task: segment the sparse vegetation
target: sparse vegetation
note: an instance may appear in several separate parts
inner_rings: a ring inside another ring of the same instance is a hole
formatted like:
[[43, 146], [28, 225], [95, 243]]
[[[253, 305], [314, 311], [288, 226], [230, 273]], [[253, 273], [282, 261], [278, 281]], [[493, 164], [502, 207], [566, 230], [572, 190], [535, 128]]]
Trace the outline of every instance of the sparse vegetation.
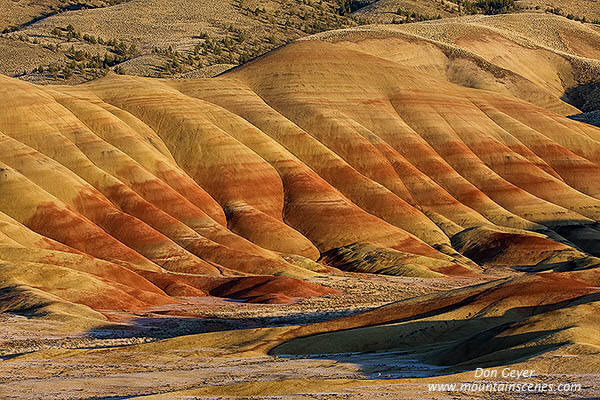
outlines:
[[562, 16], [567, 18], [571, 20], [573, 20], [584, 23], [590, 22], [593, 24], [600, 24], [600, 19], [594, 19], [590, 21], [589, 22], [585, 16], [582, 16], [584, 17], [574, 15], [570, 13], [565, 13], [561, 8], [557, 7], [550, 7], [545, 10], [546, 13], [550, 13], [556, 15]]
[[398, 24], [416, 22], [431, 20], [442, 19], [441, 15], [433, 16], [429, 16], [417, 13], [413, 11], [405, 10], [399, 8], [396, 12], [397, 15], [404, 18], [397, 19], [395, 16], [392, 21], [393, 24]]
[[[87, 34], [83, 34], [75, 29], [71, 24], [65, 27], [55, 27], [49, 32], [53, 37], [65, 39], [72, 44], [62, 52], [60, 43], [42, 44], [43, 47], [56, 53], [62, 53], [65, 58], [64, 62], [37, 66], [32, 69], [32, 74], [45, 75], [54, 79], [70, 79], [77, 76], [86, 80], [104, 76], [110, 68], [114, 68], [116, 73], [124, 73], [119, 64], [131, 59], [139, 52], [134, 42], [128, 45], [123, 41], [115, 39], [105, 39]], [[81, 49], [86, 45], [98, 45], [102, 47], [94, 51]], [[24, 35], [18, 35], [17, 40], [28, 41], [28, 37]]]
[[338, 13], [341, 15], [347, 15], [360, 9], [374, 2], [374, 0], [338, 0]]
[[[230, 23], [219, 26], [214, 31], [200, 31], [191, 38], [196, 42], [191, 46], [174, 49], [172, 45], [164, 47], [154, 46], [149, 50], [150, 54], [162, 60], [153, 75], [168, 77], [217, 64], [241, 64], [300, 37], [307, 35], [334, 29], [355, 26], [367, 22], [351, 13], [369, 4], [370, 0], [295, 0], [283, 2], [281, 8], [249, 7], [244, 0], [238, 0], [235, 5], [242, 15], [250, 17], [266, 28], [262, 34], [254, 31], [250, 35], [248, 30]], [[120, 64], [144, 53], [135, 43], [115, 38], [104, 38], [95, 34], [80, 31], [72, 23], [65, 26], [55, 26], [48, 30], [42, 41], [36, 38], [36, 44], [58, 55], [64, 56], [64, 61], [44, 64], [32, 67], [31, 72], [55, 80], [68, 79], [89, 80], [103, 75], [112, 68], [116, 73], [125, 73], [125, 69]], [[30, 42], [30, 37], [24, 33], [12, 39]], [[66, 44], [65, 51], [61, 50], [61, 44]]]
[[[139, 41], [123, 38], [108, 38], [96, 31], [87, 30], [75, 21], [59, 26], [48, 26], [44, 31], [28, 29], [25, 25], [9, 29], [3, 37], [27, 43], [29, 47], [48, 50], [54, 55], [36, 65], [30, 65], [26, 69], [40, 75], [59, 80], [68, 75], [72, 80], [83, 81], [95, 78], [138, 56], [152, 56], [151, 68], [147, 67], [141, 75], [169, 77], [217, 64], [242, 64], [300, 37], [325, 31], [356, 26], [377, 20], [369, 19], [357, 11], [374, 4], [374, 0], [277, 0], [276, 7], [271, 3], [246, 0], [234, 0], [233, 7], [246, 22], [242, 24], [238, 21], [214, 21], [180, 42], [162, 43], [158, 41], [148, 43], [148, 37]], [[436, 20], [449, 15], [482, 14], [493, 14], [515, 12], [520, 9], [514, 0], [437, 0], [427, 3], [427, 8], [415, 8], [405, 5], [385, 14], [385, 23], [400, 24]], [[560, 8], [550, 7], [545, 12], [561, 15], [576, 21], [597, 23], [600, 21], [565, 13]], [[118, 73], [140, 73], [134, 61], [130, 67], [119, 66]], [[102, 5], [121, 4], [124, 0], [105, 0]], [[57, 70], [55, 74], [48, 73], [50, 64], [55, 64]], [[62, 68], [72, 62], [77, 64], [67, 69]], [[89, 0], [77, 0], [83, 5]], [[93, 6], [86, 5], [80, 7], [88, 8]], [[22, 70], [13, 74], [21, 74]]]
[[459, 13], [464, 14], [476, 14], [480, 13], [489, 15], [513, 12], [519, 10], [519, 7], [514, 0], [479, 0], [475, 1], [465, 0], [458, 0], [457, 2], [459, 9]]
[[131, 0], [106, 0], [98, 2], [99, 1], [81, 0], [61, 0], [55, 4], [43, 4], [46, 2], [40, 2], [44, 7], [45, 11], [34, 17], [28, 20], [6, 27], [2, 30], [2, 34], [18, 31], [43, 19], [67, 11], [73, 11], [85, 9], [101, 8], [126, 2]]

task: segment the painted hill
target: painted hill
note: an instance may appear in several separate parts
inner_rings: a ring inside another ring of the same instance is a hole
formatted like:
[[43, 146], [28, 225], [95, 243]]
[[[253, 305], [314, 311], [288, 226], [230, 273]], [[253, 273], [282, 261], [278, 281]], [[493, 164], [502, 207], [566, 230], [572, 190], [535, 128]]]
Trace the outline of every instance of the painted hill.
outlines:
[[[366, 313], [329, 322], [293, 328], [283, 332], [279, 331], [260, 343], [274, 354], [326, 354], [331, 353], [398, 350], [409, 352], [424, 362], [446, 368], [442, 373], [450, 373], [482, 367], [491, 367], [521, 362], [523, 366], [556, 373], [592, 373], [598, 366], [597, 357], [599, 344], [596, 333], [598, 324], [598, 269], [596, 264], [593, 269], [577, 272], [535, 274], [501, 280], [481, 285], [394, 303]], [[531, 358], [547, 352], [554, 354], [576, 354], [578, 359], [559, 363]]]
[[276, 303], [332, 292], [304, 280], [319, 274], [336, 274], [341, 269], [413, 276], [472, 276], [485, 270], [517, 266], [532, 270], [594, 268], [600, 255], [600, 129], [565, 117], [580, 112], [563, 97], [566, 90], [600, 80], [600, 29], [552, 15], [536, 16], [521, 14], [395, 26], [370, 26], [321, 34], [291, 44], [214, 79], [166, 80], [114, 75], [80, 86], [38, 86], [8, 77], [0, 77], [0, 255], [3, 310], [41, 309], [102, 319], [97, 310], [140, 308], [172, 302], [180, 295], [213, 295]]

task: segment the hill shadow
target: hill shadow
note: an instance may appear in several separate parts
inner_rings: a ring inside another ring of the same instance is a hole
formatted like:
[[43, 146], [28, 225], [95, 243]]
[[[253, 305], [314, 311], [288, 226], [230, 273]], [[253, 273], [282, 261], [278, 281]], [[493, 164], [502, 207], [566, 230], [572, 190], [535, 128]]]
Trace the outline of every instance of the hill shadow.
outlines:
[[600, 110], [595, 110], [597, 111], [586, 112], [578, 114], [567, 116], [570, 119], [585, 123], [599, 127], [600, 127]]
[[[533, 330], [529, 332], [510, 334], [509, 329], [520, 327], [530, 317], [579, 305], [600, 302], [600, 291], [575, 298], [541, 306], [516, 307], [509, 309], [501, 316], [451, 320], [422, 321], [423, 316], [375, 325], [312, 335], [291, 339], [273, 348], [268, 354], [284, 357], [333, 360], [337, 362], [350, 362], [358, 365], [365, 377], [371, 379], [383, 379], [438, 376], [473, 370], [477, 368], [490, 368], [510, 365], [528, 360], [541, 354], [551, 351], [569, 343], [563, 340], [553, 341], [550, 336], [573, 327], [566, 321], [562, 326], [552, 329]], [[437, 314], [443, 314], [445, 310], [439, 310]]]
[[574, 106], [583, 112], [568, 116], [568, 118], [581, 122], [600, 127], [600, 81], [598, 81], [572, 87], [566, 90], [560, 99]]
[[561, 99], [577, 108], [583, 112], [588, 112], [600, 110], [600, 81], [588, 83], [587, 84], [577, 85], [566, 90], [561, 97]]
[[209, 318], [198, 316], [185, 317], [181, 316], [161, 316], [157, 314], [152, 316], [139, 316], [124, 324], [109, 324], [93, 328], [87, 331], [86, 335], [95, 338], [109, 338], [113, 339], [142, 337], [160, 340], [186, 335], [234, 330], [301, 325], [332, 320], [366, 311], [367, 309], [353, 310], [325, 311], [305, 312], [279, 316], [251, 317]]

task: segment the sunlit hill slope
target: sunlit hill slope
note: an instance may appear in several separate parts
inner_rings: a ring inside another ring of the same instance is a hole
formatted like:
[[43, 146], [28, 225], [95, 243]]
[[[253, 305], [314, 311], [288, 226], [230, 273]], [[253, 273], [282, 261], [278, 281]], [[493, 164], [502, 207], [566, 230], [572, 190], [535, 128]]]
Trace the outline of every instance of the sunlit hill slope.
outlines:
[[565, 117], [580, 111], [563, 100], [565, 90], [600, 79], [600, 28], [555, 16], [522, 14], [490, 17], [480, 17], [397, 26], [369, 26], [321, 34], [290, 44], [218, 77], [201, 80], [166, 80], [114, 75], [80, 86], [40, 86], [0, 76], [0, 284], [3, 310], [39, 309], [43, 312], [76, 315], [102, 320], [105, 309], [132, 309], [177, 301], [176, 296], [218, 295], [262, 302], [287, 302], [297, 297], [321, 295], [332, 291], [305, 280], [317, 274], [337, 274], [339, 269], [414, 276], [450, 276], [479, 274], [487, 268], [514, 266], [536, 270], [594, 269], [600, 254], [600, 129]]

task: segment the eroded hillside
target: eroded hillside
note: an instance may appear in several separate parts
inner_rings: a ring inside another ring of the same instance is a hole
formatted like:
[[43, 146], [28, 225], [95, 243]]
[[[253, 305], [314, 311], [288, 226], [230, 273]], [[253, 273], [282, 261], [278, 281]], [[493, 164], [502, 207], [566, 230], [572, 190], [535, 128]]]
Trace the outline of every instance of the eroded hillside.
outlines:
[[79, 86], [44, 86], [0, 75], [0, 322], [0, 396], [20, 398], [74, 396], [90, 398], [151, 395], [155, 398], [297, 396], [378, 398], [423, 397], [425, 383], [473, 382], [473, 368], [506, 366], [537, 371], [528, 383], [580, 383], [577, 396], [598, 397], [600, 251], [600, 128], [577, 121], [597, 112], [596, 94], [600, 80], [600, 28], [551, 14], [474, 16], [412, 24], [372, 25], [321, 33], [291, 43], [212, 79], [160, 79], [112, 74]]
[[[286, 302], [295, 297], [321, 295], [332, 291], [301, 280], [319, 274], [336, 274], [339, 269], [410, 276], [474, 276], [489, 268], [579, 269], [597, 266], [600, 208], [600, 129], [564, 117], [579, 111], [560, 99], [567, 87], [586, 84], [600, 76], [597, 28], [546, 15], [533, 25], [523, 25], [524, 14], [395, 27], [369, 27], [318, 36], [292, 44], [215, 79], [173, 81], [115, 75], [81, 86], [41, 86], [2, 76], [0, 118], [2, 178], [1, 182], [2, 284], [7, 289], [4, 309], [56, 307], [57, 312], [69, 307], [101, 319], [96, 311], [175, 302], [171, 296], [215, 294], [265, 302]], [[255, 291], [222, 289], [240, 284]], [[550, 26], [555, 36], [544, 34]], [[246, 275], [262, 275], [259, 281]]]

